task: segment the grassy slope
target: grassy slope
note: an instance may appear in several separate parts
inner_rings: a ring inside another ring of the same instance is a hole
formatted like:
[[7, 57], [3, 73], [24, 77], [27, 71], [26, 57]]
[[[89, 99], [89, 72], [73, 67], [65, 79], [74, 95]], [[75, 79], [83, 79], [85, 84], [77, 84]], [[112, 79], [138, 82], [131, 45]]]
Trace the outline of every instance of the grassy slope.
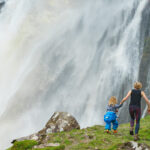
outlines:
[[[124, 124], [119, 126], [118, 131], [118, 133], [116, 134], [111, 133], [111, 134], [104, 133], [104, 127], [102, 126], [95, 126], [80, 130], [73, 130], [69, 132], [64, 132], [52, 134], [49, 135], [50, 137], [49, 143], [60, 143], [61, 145], [62, 146], [53, 148], [35, 149], [38, 150], [64, 150], [62, 149], [69, 150], [87, 150], [104, 149], [111, 150], [116, 149], [123, 143], [134, 140], [133, 139], [133, 137], [129, 135], [129, 122], [128, 124]], [[141, 120], [141, 126], [139, 134], [141, 140], [137, 142], [141, 143], [145, 143], [150, 146], [150, 116], [147, 116], [147, 117]], [[17, 142], [13, 145], [14, 146], [8, 150], [31, 150], [31, 147], [37, 144], [33, 142], [33, 141], [29, 143], [29, 141], [28, 141], [21, 142]], [[28, 147], [29, 148], [24, 148], [24, 147]], [[21, 149], [19, 147], [20, 145]], [[22, 148], [21, 146], [22, 144]]]

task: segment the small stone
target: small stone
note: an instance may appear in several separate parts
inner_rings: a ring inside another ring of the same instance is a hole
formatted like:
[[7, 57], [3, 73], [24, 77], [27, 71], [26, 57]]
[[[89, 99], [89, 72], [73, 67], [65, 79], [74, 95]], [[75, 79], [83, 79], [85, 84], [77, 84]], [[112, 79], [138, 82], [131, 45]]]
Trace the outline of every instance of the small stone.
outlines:
[[93, 139], [94, 138], [93, 135], [88, 135], [89, 139]]
[[30, 138], [33, 140], [38, 140], [38, 136], [34, 135], [34, 136]]
[[55, 129], [55, 126], [51, 126], [51, 129]]
[[49, 147], [49, 146], [53, 147], [60, 146], [60, 144], [58, 143], [49, 143], [45, 146]]
[[56, 147], [61, 145], [58, 143], [47, 143], [43, 144], [37, 145], [33, 147], [34, 149], [38, 148], [41, 149], [47, 147]]
[[64, 131], [64, 129], [62, 128], [60, 128], [60, 132]]

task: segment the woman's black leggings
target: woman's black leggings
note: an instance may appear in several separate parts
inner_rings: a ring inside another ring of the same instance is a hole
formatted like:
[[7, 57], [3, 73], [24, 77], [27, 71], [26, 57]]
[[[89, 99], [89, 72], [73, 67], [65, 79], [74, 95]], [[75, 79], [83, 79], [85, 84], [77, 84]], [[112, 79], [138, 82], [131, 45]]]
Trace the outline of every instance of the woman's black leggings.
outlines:
[[136, 125], [135, 130], [135, 134], [139, 134], [138, 133], [140, 126], [141, 111], [141, 108], [137, 106], [129, 106], [129, 111], [131, 119], [130, 124], [131, 127], [134, 127], [134, 121], [136, 118]]

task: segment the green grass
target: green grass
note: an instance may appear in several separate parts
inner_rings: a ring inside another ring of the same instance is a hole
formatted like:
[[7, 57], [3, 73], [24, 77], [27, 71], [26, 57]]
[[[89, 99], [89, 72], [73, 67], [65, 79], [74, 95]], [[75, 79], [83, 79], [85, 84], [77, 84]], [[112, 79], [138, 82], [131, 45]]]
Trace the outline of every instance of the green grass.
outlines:
[[13, 146], [7, 150], [31, 150], [33, 146], [39, 144], [35, 141], [31, 140], [24, 140], [26, 141], [15, 142]]
[[[97, 149], [102, 150], [115, 150], [119, 148], [123, 143], [128, 142], [133, 140], [133, 137], [129, 135], [129, 123], [125, 124], [123, 124], [119, 126], [117, 134], [113, 134], [113, 132], [110, 134], [105, 133], [104, 130], [104, 126], [100, 126], [98, 125], [84, 129], [80, 130], [73, 130], [69, 132], [65, 132], [49, 134], [50, 140], [47, 142], [52, 143], [60, 143], [61, 146], [52, 148], [52, 147], [41, 149], [35, 149], [38, 150], [93, 150]], [[144, 143], [150, 146], [150, 116], [148, 116], [143, 119], [141, 119], [141, 125], [139, 135], [141, 140], [137, 142], [140, 143]], [[31, 150], [33, 146], [37, 144], [35, 141], [24, 141], [22, 142], [17, 142], [8, 150]]]
[[[32, 150], [33, 146], [37, 145], [39, 144], [35, 141], [33, 140], [24, 140], [26, 141], [15, 142], [13, 146], [7, 150]], [[38, 149], [39, 148], [33, 149], [36, 150], [64, 150], [65, 148], [65, 146], [63, 145], [59, 145], [61, 146], [54, 147], [50, 147]]]

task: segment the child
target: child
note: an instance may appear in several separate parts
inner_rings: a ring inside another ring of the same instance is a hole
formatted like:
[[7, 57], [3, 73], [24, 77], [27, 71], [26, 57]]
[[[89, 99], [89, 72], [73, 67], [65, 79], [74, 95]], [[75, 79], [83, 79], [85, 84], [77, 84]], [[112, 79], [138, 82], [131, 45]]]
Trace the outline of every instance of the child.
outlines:
[[109, 133], [111, 132], [109, 132], [111, 129], [111, 124], [112, 122], [113, 126], [114, 133], [117, 133], [118, 123], [117, 119], [116, 121], [117, 117], [116, 112], [118, 112], [118, 110], [122, 105], [123, 104], [118, 105], [120, 104], [117, 104], [117, 100], [116, 97], [112, 96], [109, 101], [107, 108], [107, 111], [105, 115], [104, 116], [104, 120], [106, 124], [105, 127], [106, 132]]

